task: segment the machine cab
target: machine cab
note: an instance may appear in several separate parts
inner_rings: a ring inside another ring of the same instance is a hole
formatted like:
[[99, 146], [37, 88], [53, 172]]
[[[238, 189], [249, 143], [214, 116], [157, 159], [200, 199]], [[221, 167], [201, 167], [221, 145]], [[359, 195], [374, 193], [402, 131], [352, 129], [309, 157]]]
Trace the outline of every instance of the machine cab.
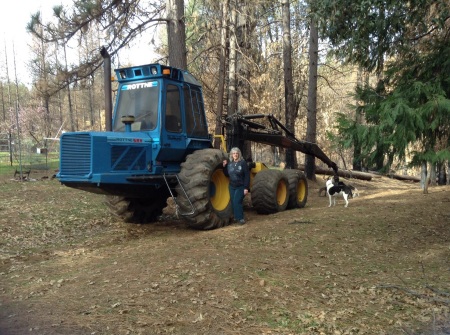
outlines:
[[[152, 142], [159, 148], [165, 148], [157, 153], [156, 159], [160, 161], [181, 161], [189, 152], [199, 148], [210, 147], [211, 143], [207, 127], [200, 83], [188, 72], [158, 64], [152, 64], [141, 66], [115, 70], [119, 83], [117, 101], [113, 121], [113, 132], [143, 132], [152, 138]], [[130, 127], [128, 129], [124, 119], [129, 120]]]

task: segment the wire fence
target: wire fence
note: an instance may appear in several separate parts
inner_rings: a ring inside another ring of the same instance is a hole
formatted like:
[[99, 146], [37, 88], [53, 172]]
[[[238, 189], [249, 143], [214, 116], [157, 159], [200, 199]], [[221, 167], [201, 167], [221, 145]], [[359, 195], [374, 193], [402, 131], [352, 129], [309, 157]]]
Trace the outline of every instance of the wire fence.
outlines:
[[26, 140], [17, 141], [14, 135], [2, 133], [0, 133], [0, 176], [10, 178], [22, 179], [33, 178], [33, 175], [54, 174], [58, 168], [59, 164], [59, 142], [52, 140], [46, 140], [43, 147], [39, 147], [33, 140]]

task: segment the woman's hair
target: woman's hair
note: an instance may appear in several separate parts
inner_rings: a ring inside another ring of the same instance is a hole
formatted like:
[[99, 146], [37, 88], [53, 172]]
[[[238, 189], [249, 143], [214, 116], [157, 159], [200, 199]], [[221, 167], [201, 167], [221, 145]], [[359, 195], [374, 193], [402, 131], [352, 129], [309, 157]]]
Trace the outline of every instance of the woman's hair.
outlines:
[[243, 160], [242, 154], [240, 149], [236, 147], [234, 147], [230, 150], [229, 155], [229, 157], [230, 161], [234, 160], [232, 155], [233, 155], [234, 152], [237, 152], [239, 156], [239, 160]]

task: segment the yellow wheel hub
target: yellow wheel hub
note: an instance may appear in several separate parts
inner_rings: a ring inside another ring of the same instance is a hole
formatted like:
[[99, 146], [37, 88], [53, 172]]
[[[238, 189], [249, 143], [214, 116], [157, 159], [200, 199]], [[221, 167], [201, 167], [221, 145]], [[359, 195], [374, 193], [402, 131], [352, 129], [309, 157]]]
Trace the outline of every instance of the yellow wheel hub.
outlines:
[[279, 205], [283, 204], [286, 200], [288, 194], [287, 187], [286, 183], [283, 182], [279, 182], [277, 187], [276, 194], [277, 202]]
[[299, 202], [302, 202], [304, 199], [306, 195], [307, 186], [304, 180], [300, 180], [300, 181], [297, 186], [297, 191], [296, 191]]
[[229, 187], [229, 182], [228, 178], [226, 178], [221, 169], [216, 169], [213, 173], [211, 177], [210, 184], [210, 201], [212, 205], [215, 210], [220, 211], [224, 210], [228, 205], [230, 201]]

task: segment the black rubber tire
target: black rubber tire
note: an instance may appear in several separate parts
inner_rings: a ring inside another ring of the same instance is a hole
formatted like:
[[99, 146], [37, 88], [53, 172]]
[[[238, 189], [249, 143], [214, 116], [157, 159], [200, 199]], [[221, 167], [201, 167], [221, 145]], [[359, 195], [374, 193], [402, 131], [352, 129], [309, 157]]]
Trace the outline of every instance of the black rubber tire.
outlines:
[[252, 206], [254, 207], [258, 214], [271, 214], [285, 210], [287, 206], [289, 198], [288, 190], [289, 190], [287, 177], [279, 170], [266, 169], [261, 171], [256, 174], [253, 180], [251, 192]]
[[222, 151], [217, 149], [205, 149], [198, 150], [187, 156], [186, 161], [181, 164], [181, 170], [178, 176], [186, 195], [179, 184], [176, 189], [177, 193], [177, 203], [179, 207], [179, 214], [185, 219], [188, 226], [195, 229], [204, 230], [219, 228], [230, 224], [232, 216], [232, 210], [228, 186], [229, 182], [227, 177], [223, 173], [223, 160], [227, 159], [227, 155]]
[[157, 219], [162, 213], [163, 208], [166, 206], [166, 201], [168, 197], [165, 193], [164, 195], [157, 199], [141, 198], [127, 198], [119, 196], [106, 196], [105, 203], [112, 214], [118, 217], [123, 221], [127, 223], [149, 223], [157, 221]]
[[283, 171], [286, 176], [288, 180], [289, 186], [289, 199], [287, 209], [300, 208], [304, 208], [307, 202], [308, 190], [308, 184], [307, 179], [303, 172], [299, 170], [292, 169], [288, 169]]

